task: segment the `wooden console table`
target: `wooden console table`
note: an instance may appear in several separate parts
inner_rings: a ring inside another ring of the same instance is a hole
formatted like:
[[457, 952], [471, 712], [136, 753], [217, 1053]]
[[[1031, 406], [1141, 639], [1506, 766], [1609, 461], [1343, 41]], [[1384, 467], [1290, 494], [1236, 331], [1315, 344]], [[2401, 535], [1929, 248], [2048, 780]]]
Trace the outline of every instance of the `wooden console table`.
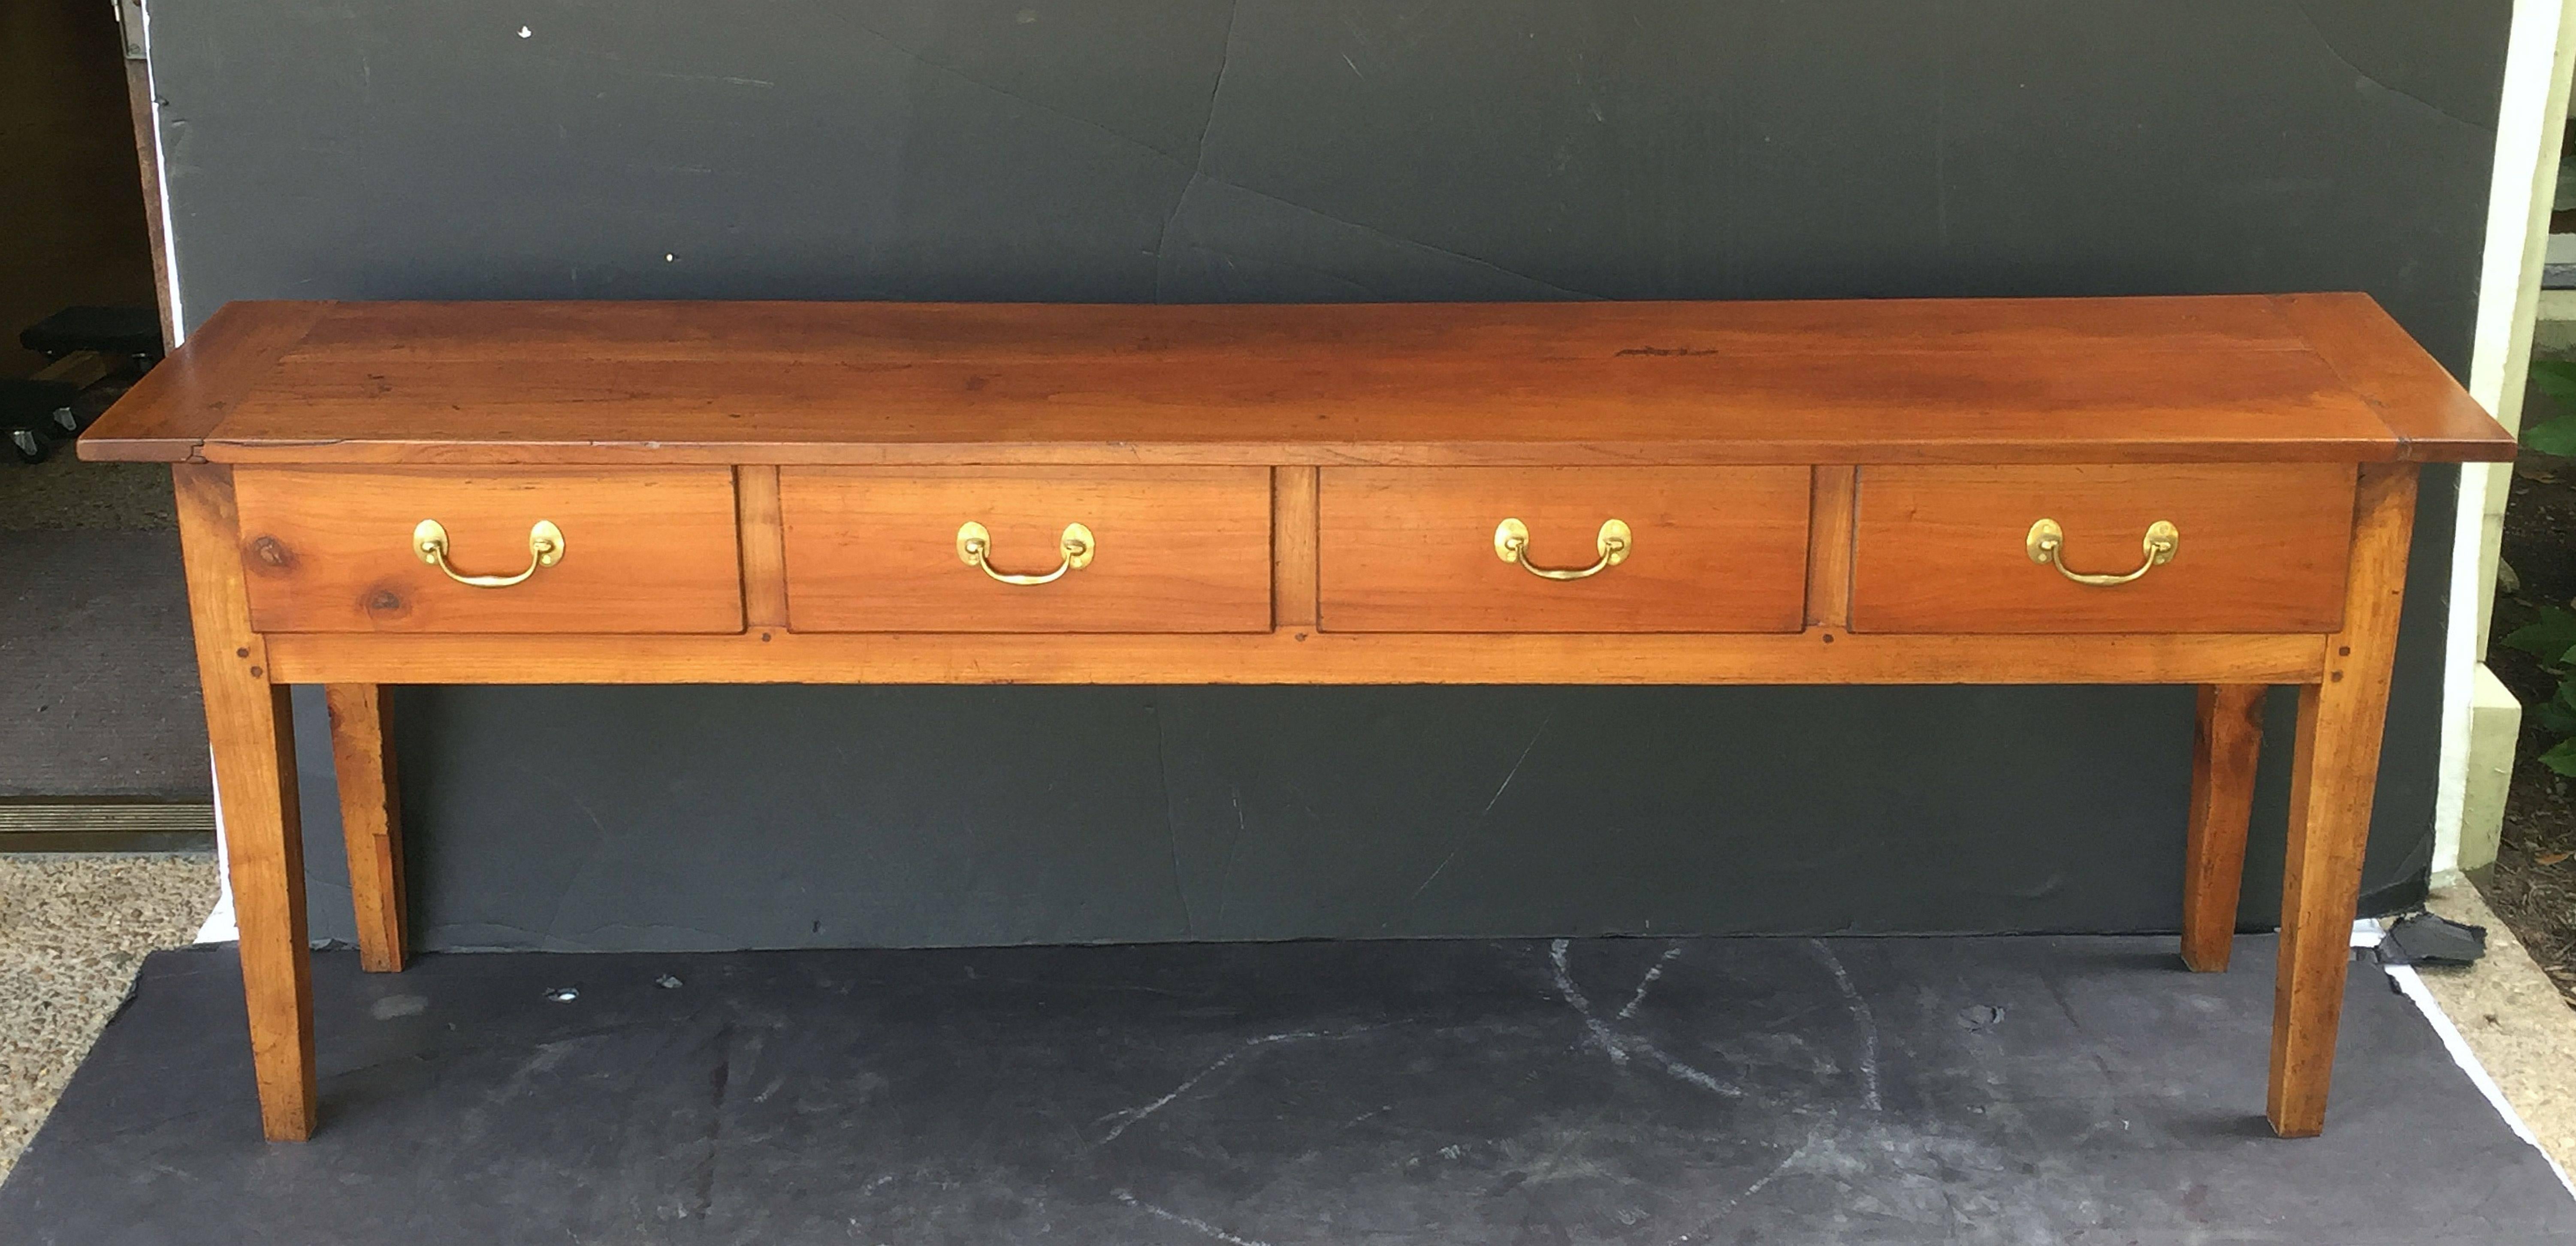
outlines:
[[2422, 461], [2506, 459], [2510, 437], [2364, 295], [2072, 300], [1284, 306], [232, 303], [87, 434], [84, 457], [173, 462], [266, 1135], [303, 1139], [317, 1119], [303, 880], [287, 684], [327, 685], [364, 964], [391, 971], [403, 962], [401, 855], [380, 685], [455, 683], [2180, 683], [2200, 686], [2181, 947], [2192, 969], [2223, 969], [2231, 944], [2265, 686], [2297, 685], [2299, 709], [2267, 1116], [2284, 1136], [2321, 1130]]

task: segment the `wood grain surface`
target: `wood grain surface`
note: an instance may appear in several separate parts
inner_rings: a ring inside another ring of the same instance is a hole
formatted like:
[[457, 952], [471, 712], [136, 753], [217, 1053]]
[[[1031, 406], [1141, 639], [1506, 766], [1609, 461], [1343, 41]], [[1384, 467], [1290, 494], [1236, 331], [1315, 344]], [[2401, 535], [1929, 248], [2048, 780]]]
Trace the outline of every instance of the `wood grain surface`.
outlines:
[[[319, 302], [236, 302], [218, 309], [181, 349], [174, 351], [129, 388], [91, 430], [97, 437], [84, 436], [76, 445], [82, 459], [111, 461], [200, 461], [200, 446], [249, 389], [272, 373], [280, 357], [338, 305]], [[158, 261], [160, 238], [155, 233], [155, 254]]]
[[264, 1136], [273, 1141], [308, 1139], [319, 1119], [300, 805], [290, 687], [276, 679], [263, 639], [252, 629], [241, 561], [231, 472], [219, 466], [182, 464], [173, 472], [182, 547], [224, 845], [225, 864], [239, 935], [239, 962], [247, 1008], [253, 1067]]
[[2355, 513], [2351, 574], [2342, 630], [2327, 638], [2323, 679], [2300, 689], [2292, 770], [2267, 1107], [2273, 1129], [2283, 1137], [2313, 1137], [2322, 1131], [2351, 949], [2349, 945], [2370, 825], [2411, 546], [2418, 479], [2416, 470], [2373, 467], [2360, 477]]
[[400, 972], [406, 962], [407, 893], [402, 846], [399, 789], [391, 743], [391, 707], [384, 686], [372, 683], [337, 683], [324, 686], [361, 968], [370, 973]]
[[296, 463], [994, 463], [1477, 464], [2362, 460], [2507, 457], [2510, 439], [2366, 297], [2211, 296], [2178, 298], [1898, 300], [1833, 302], [1144, 306], [981, 304], [646, 303], [262, 304], [216, 319], [173, 359], [190, 386], [138, 387], [84, 442], [90, 456]]
[[[2067, 632], [2320, 632], [2334, 629], [2341, 616], [2352, 513], [2353, 467], [2333, 464], [1870, 467], [1860, 469], [1852, 615], [1854, 631]], [[2180, 538], [2175, 557], [2134, 582], [2107, 586], [2080, 584], [2029, 558], [2024, 543], [2035, 520], [2053, 517], [2065, 531], [2061, 562], [2078, 573], [2121, 574], [2141, 566], [2146, 529], [2159, 519], [2177, 525]]]
[[[1692, 468], [1327, 468], [1320, 471], [1319, 625], [1328, 632], [1672, 632], [1797, 631], [1803, 623], [1811, 472], [1793, 467]], [[1582, 580], [1550, 581], [1496, 556], [1495, 529], [1505, 517], [1521, 519], [1530, 531], [1530, 564], [1549, 569], [1581, 569], [1598, 563], [1597, 535], [1605, 520], [1618, 519], [1632, 528], [1633, 548], [1626, 560]]]
[[2267, 688], [2258, 684], [2203, 684], [2197, 692], [2193, 762], [2186, 834], [2186, 860], [2182, 912], [2181, 955], [2187, 967], [2197, 972], [2222, 972], [2230, 961], [2235, 936]]
[[856, 683], [1325, 685], [1330, 684], [2062, 684], [2303, 683], [2318, 679], [2322, 638], [2311, 635], [2032, 636], [1858, 635], [1834, 632], [1710, 634], [1634, 633], [1427, 634], [1268, 632], [1249, 634], [1110, 634], [798, 633], [756, 630], [741, 636], [406, 635], [302, 634], [268, 638], [275, 675], [291, 682], [542, 683]]
[[[503, 468], [446, 470], [242, 469], [236, 479], [252, 617], [260, 631], [732, 632], [744, 626], [733, 475], [725, 469], [616, 470]], [[452, 564], [464, 575], [515, 574], [530, 564], [530, 527], [539, 520], [552, 520], [564, 533], [562, 561], [507, 589], [460, 585], [413, 553], [411, 533], [422, 518], [438, 519], [451, 535]]]
[[[1271, 473], [1261, 468], [1093, 469], [789, 469], [779, 473], [791, 626], [798, 631], [1050, 632], [1193, 632], [1268, 631], [1272, 625]], [[1094, 561], [1044, 585], [1003, 585], [959, 558], [957, 532], [967, 521], [982, 523], [991, 535], [990, 565], [1004, 574], [1040, 575], [1061, 566], [1060, 536], [1069, 523], [1087, 525], [1096, 540]]]

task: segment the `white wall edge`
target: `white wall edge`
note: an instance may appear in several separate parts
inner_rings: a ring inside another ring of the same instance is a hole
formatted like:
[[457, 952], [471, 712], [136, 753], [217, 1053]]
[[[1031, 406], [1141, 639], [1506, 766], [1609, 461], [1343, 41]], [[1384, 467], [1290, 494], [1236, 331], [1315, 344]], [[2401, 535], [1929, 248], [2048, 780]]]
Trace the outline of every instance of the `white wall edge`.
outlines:
[[[187, 323], [181, 298], [175, 229], [169, 185], [168, 157], [162, 146], [162, 103], [151, 64], [153, 5], [140, 5], [144, 30], [145, 71], [153, 153], [154, 193], [158, 196], [163, 262], [163, 296], [169, 301], [173, 350], [184, 342]], [[220, 786], [209, 747], [209, 773], [215, 824], [219, 890], [217, 900], [196, 936], [196, 943], [232, 942], [238, 939]]]
[[[234, 901], [229, 879], [230, 864], [223, 818], [219, 775], [212, 778], [219, 888], [218, 898], [195, 938], [197, 944], [238, 941], [238, 932]], [[211, 746], [209, 756], [210, 776], [213, 772]]]
[[[2526, 361], [2536, 308], [2538, 279], [2556, 165], [2552, 148], [2566, 104], [2567, 0], [2515, 0], [2510, 23], [2468, 385], [2472, 397], [2511, 424], [2521, 396], [2517, 369]], [[2468, 779], [2472, 670], [2478, 662], [2482, 601], [2493, 591], [2484, 546], [2485, 501], [2496, 465], [2463, 465], [2453, 523], [2453, 555], [2449, 581], [2432, 871], [2456, 870]]]
[[151, 63], [153, 4], [140, 5], [144, 30], [145, 72], [153, 149], [154, 190], [158, 198], [165, 287], [163, 292], [168, 301], [172, 325], [170, 347], [174, 349], [184, 341], [187, 323], [181, 298], [175, 226], [170, 193], [168, 153], [162, 147], [163, 124], [162, 103]]

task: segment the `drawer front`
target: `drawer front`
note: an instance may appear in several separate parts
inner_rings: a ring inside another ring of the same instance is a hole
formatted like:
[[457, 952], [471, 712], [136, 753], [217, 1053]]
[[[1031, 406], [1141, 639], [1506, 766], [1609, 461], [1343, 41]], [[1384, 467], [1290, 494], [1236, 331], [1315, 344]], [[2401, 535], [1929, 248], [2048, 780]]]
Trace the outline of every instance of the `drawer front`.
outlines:
[[[253, 627], [272, 632], [715, 633], [740, 631], [743, 624], [735, 497], [729, 468], [602, 470], [484, 468], [461, 470], [244, 468], [233, 473]], [[510, 578], [532, 566], [532, 529], [541, 521], [554, 525], [562, 539], [560, 559], [505, 587], [469, 587], [450, 576]], [[415, 553], [416, 529], [433, 519], [446, 531], [445, 571]]]
[[[1319, 473], [1319, 626], [1330, 631], [1465, 632], [1766, 632], [1799, 630], [1803, 621], [1811, 472], [1803, 467], [1731, 468], [1328, 468]], [[1604, 526], [1613, 519], [1625, 525], [1630, 538], [1624, 559], [1579, 579], [1545, 579], [1531, 568], [1567, 573], [1600, 565]], [[1529, 533], [1525, 556], [1515, 563], [1499, 556], [1497, 528], [1513, 518]]]
[[[1982, 467], [1863, 467], [1859, 472], [1852, 615], [1853, 631], [2027, 633], [2329, 632], [2341, 625], [2357, 471], [2349, 464]], [[2053, 520], [2062, 534], [2054, 562], [2033, 561], [2030, 533], [2041, 519]], [[2148, 566], [2147, 533], [2157, 523], [2172, 525], [2174, 540], [2170, 561]], [[2123, 583], [2078, 583], [2064, 573], [2120, 578], [2143, 566], [2146, 573]]]
[[[1269, 630], [1271, 613], [1271, 498], [1269, 469], [1228, 467], [1155, 470], [958, 468], [786, 468], [779, 473], [790, 626], [798, 631], [1227, 633]], [[1068, 527], [1078, 524], [1089, 533], [1087, 563], [1069, 567], [1063, 550]], [[961, 558], [961, 527], [978, 523], [986, 535], [982, 565]], [[995, 575], [1037, 579], [1063, 571], [1045, 583], [1003, 583]]]

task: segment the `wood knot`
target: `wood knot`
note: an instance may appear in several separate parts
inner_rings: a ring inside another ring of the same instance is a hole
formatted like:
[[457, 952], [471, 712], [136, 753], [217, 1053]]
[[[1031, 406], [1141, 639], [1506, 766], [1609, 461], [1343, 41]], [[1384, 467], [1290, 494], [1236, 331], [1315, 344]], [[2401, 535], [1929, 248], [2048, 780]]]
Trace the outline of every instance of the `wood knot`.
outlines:
[[255, 539], [251, 544], [252, 555], [260, 562], [272, 568], [286, 568], [293, 562], [292, 555], [284, 545], [274, 537], [264, 535]]
[[372, 617], [398, 617], [406, 613], [408, 608], [402, 596], [390, 587], [378, 586], [370, 591], [365, 599], [364, 610]]

